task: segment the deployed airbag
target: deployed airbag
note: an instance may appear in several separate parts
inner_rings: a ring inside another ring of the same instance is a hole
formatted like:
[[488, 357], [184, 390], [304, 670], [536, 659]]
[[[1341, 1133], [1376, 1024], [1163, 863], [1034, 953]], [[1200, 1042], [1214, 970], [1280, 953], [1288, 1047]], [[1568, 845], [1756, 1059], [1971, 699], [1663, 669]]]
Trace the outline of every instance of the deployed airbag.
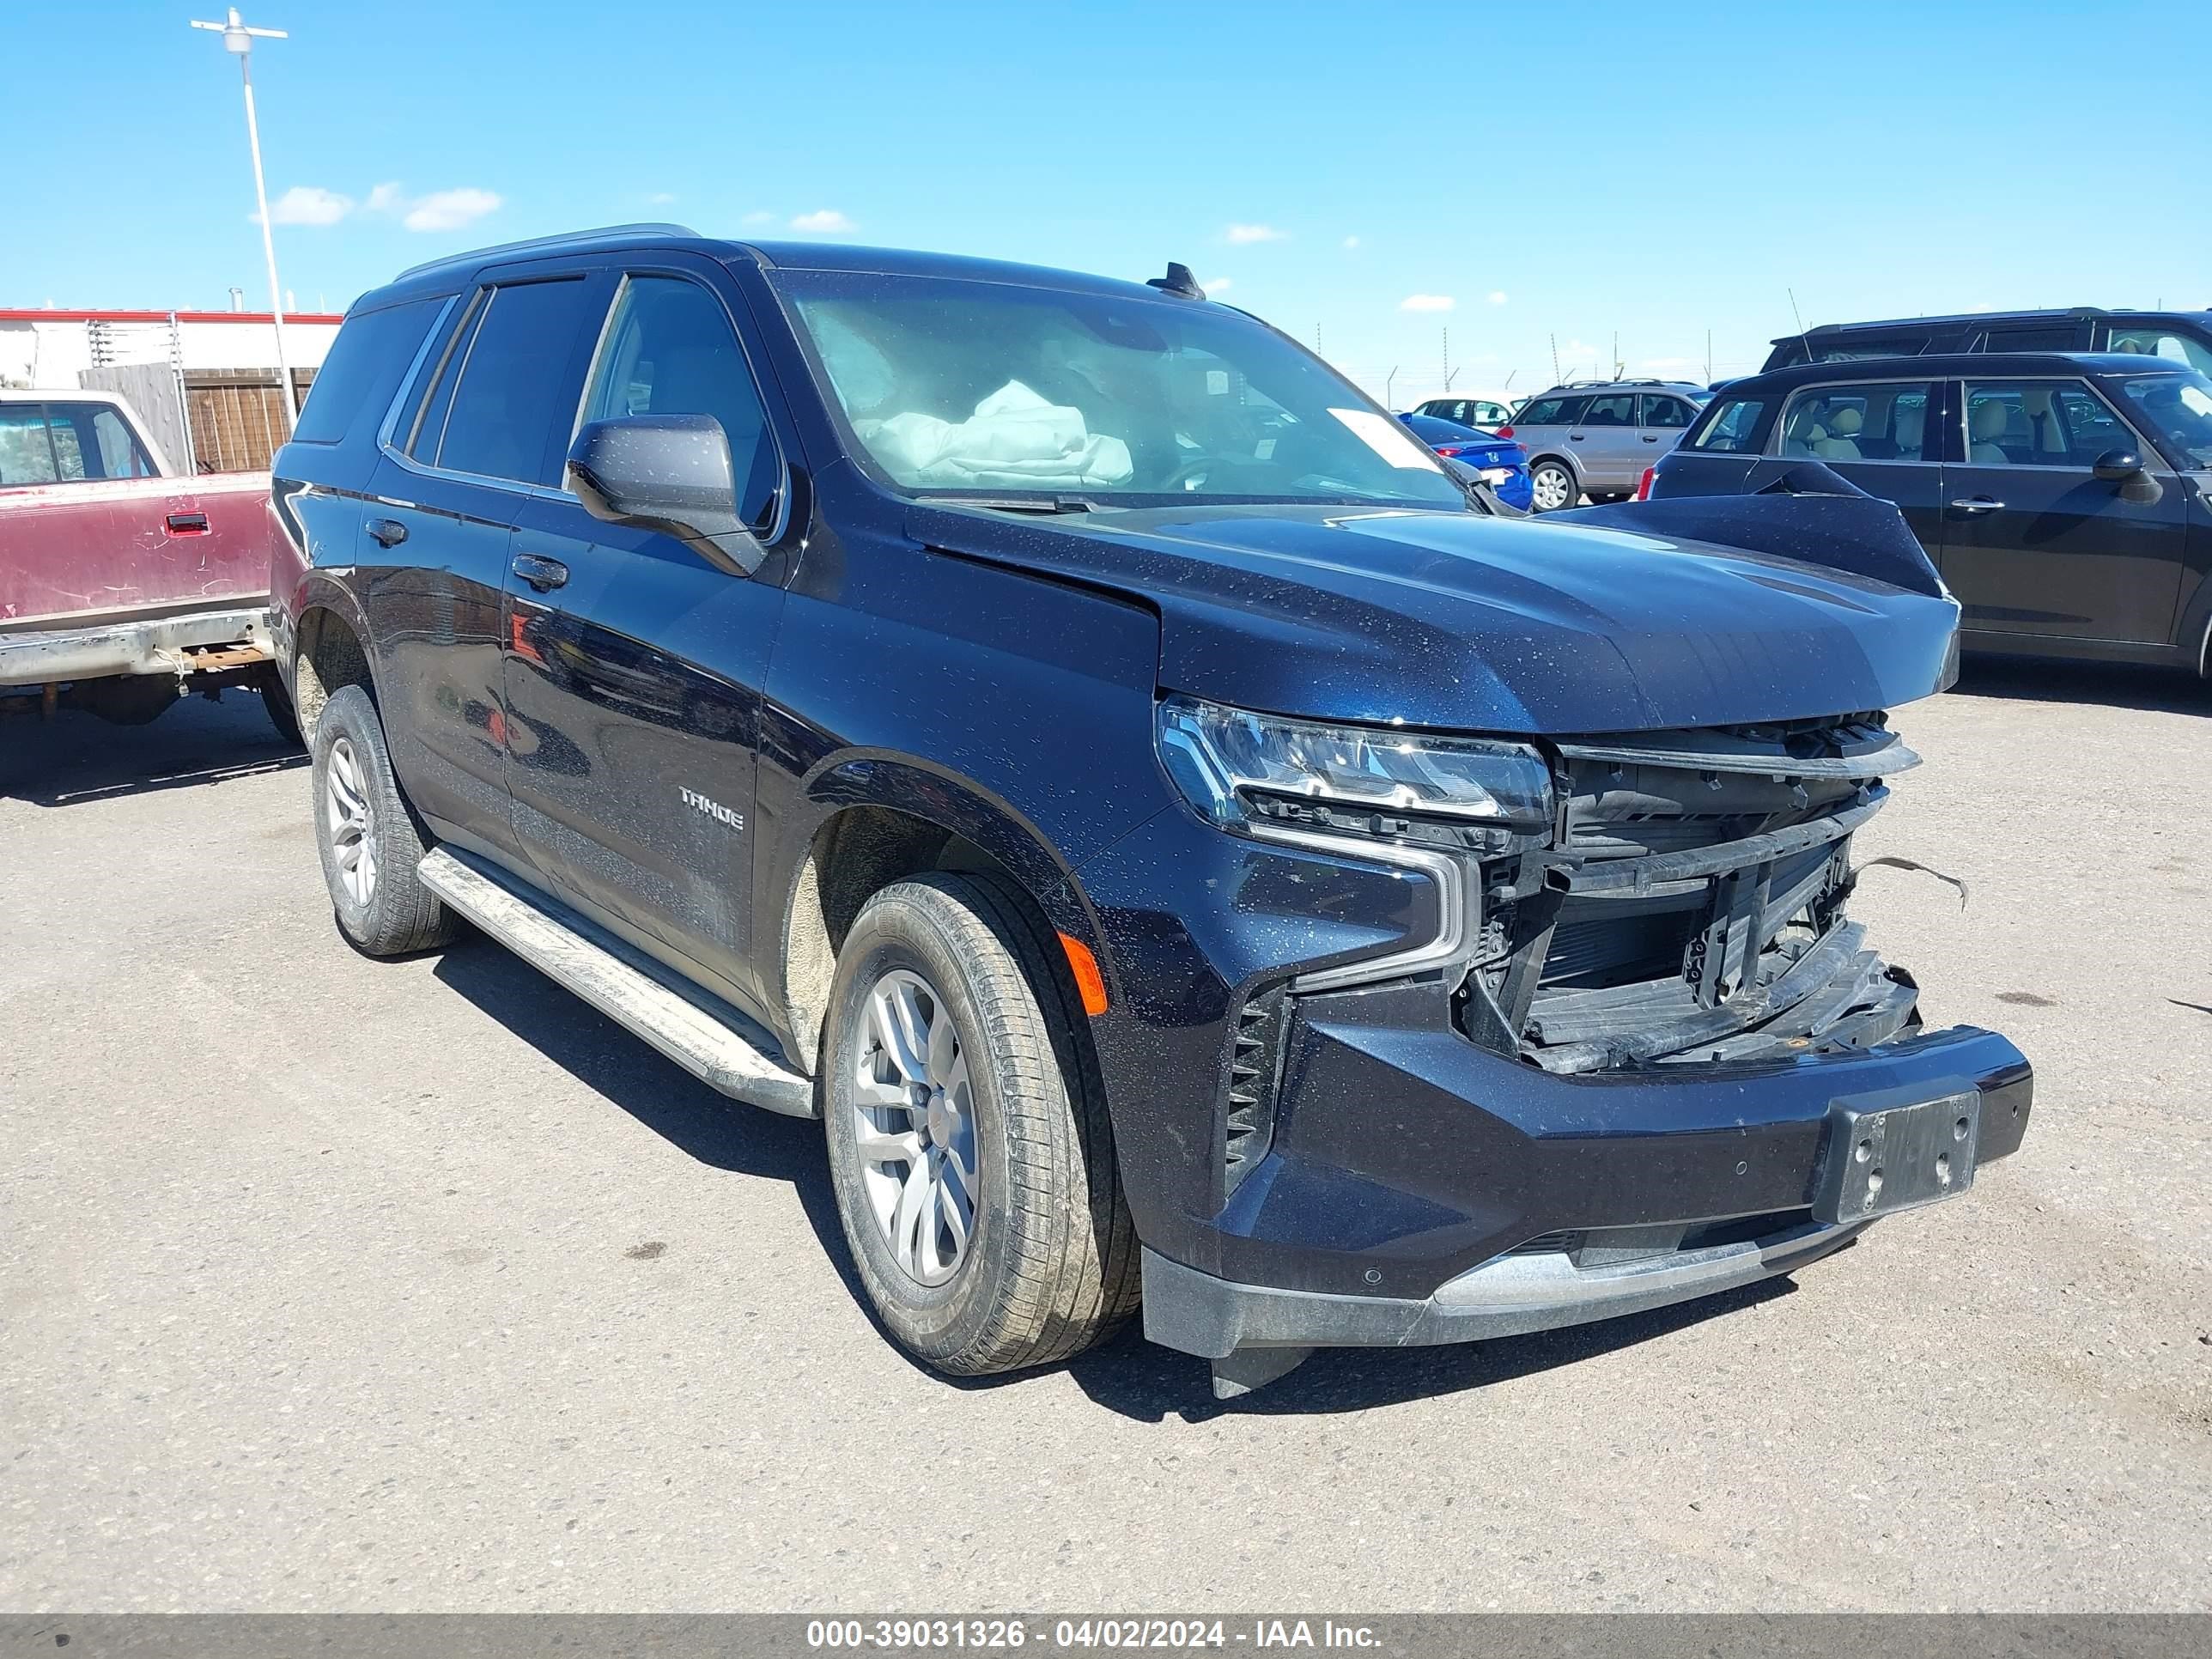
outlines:
[[957, 423], [916, 411], [902, 412], [883, 421], [857, 421], [854, 430], [878, 460], [902, 484], [923, 486], [988, 486], [1041, 489], [1068, 489], [1124, 483], [1133, 473], [1130, 452], [1122, 439], [1090, 432], [1081, 410], [1072, 406], [1052, 404], [1021, 381], [1012, 380], [977, 404], [972, 418]]

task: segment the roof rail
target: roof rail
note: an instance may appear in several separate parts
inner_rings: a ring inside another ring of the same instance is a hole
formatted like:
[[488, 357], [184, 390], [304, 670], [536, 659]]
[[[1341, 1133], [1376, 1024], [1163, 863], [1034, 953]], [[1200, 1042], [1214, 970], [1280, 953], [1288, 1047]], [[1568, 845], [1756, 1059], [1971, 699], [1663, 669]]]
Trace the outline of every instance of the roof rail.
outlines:
[[1624, 378], [1620, 379], [1602, 379], [1564, 382], [1559, 389], [1574, 389], [1607, 386], [1664, 386], [1671, 383], [1655, 378]]
[[395, 280], [402, 280], [437, 269], [461, 264], [473, 264], [495, 256], [508, 256], [528, 252], [553, 252], [574, 245], [612, 237], [643, 234], [672, 234], [695, 238], [700, 234], [688, 226], [672, 222], [647, 222], [616, 225], [523, 240], [452, 254], [418, 264], [402, 271]]

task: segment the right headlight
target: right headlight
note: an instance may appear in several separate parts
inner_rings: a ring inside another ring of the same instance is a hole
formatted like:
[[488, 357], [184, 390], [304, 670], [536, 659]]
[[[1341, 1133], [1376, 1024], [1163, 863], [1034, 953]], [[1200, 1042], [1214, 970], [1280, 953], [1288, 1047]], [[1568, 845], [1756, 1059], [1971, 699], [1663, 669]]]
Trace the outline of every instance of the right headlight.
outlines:
[[1163, 763], [1182, 793], [1206, 817], [1225, 830], [1248, 828], [1255, 820], [1297, 823], [1322, 816], [1332, 828], [1376, 830], [1391, 827], [1374, 821], [1407, 818], [1527, 833], [1540, 832], [1550, 822], [1553, 806], [1550, 769], [1541, 755], [1529, 745], [1490, 739], [1438, 736], [1407, 730], [1328, 724], [1258, 714], [1179, 696], [1158, 705], [1157, 741]]

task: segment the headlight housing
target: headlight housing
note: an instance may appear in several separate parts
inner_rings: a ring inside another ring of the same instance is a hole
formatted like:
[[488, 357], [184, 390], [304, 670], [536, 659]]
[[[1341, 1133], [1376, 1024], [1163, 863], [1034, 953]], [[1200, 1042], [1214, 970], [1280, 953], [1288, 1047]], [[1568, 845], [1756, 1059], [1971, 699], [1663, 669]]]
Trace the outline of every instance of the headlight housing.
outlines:
[[1156, 742], [1164, 764], [1182, 794], [1203, 815], [1222, 829], [1245, 830], [1269, 822], [1376, 834], [1403, 834], [1461, 843], [1501, 831], [1540, 835], [1551, 822], [1553, 802], [1550, 768], [1540, 752], [1527, 744], [1481, 738], [1438, 736], [1402, 729], [1328, 724], [1264, 714], [1175, 696], [1158, 704]]

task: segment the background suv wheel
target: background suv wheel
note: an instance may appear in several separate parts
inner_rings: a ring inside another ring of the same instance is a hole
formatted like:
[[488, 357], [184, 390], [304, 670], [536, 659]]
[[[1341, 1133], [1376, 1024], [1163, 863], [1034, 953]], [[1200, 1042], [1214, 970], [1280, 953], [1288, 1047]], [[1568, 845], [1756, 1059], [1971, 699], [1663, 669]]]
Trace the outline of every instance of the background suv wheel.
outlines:
[[1535, 464], [1531, 471], [1534, 510], [1540, 513], [1559, 510], [1574, 505], [1581, 492], [1572, 471], [1561, 461], [1547, 459]]
[[988, 877], [938, 872], [887, 886], [863, 906], [840, 951], [823, 1042], [823, 1103], [831, 1170], [842, 1228], [873, 1309], [891, 1335], [916, 1357], [950, 1374], [985, 1374], [1061, 1361], [1092, 1344], [1136, 1306], [1137, 1244], [1118, 1180], [1101, 1087], [1079, 1032], [1086, 1017], [1056, 963], [1049, 933], [1012, 888]]

